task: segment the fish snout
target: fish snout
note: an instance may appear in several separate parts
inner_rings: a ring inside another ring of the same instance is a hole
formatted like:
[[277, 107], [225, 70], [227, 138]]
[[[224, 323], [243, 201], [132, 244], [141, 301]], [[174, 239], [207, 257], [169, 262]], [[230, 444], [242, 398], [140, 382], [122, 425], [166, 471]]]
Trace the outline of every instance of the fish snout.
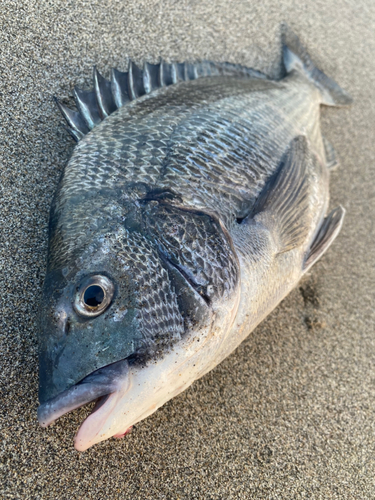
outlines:
[[130, 383], [129, 374], [129, 366], [127, 360], [123, 360], [97, 370], [86, 377], [80, 382], [40, 405], [38, 409], [38, 421], [42, 427], [46, 427], [63, 415], [86, 404], [96, 400], [96, 405], [94, 408], [93, 413], [98, 410], [104, 404], [111, 394], [121, 391], [124, 392]]

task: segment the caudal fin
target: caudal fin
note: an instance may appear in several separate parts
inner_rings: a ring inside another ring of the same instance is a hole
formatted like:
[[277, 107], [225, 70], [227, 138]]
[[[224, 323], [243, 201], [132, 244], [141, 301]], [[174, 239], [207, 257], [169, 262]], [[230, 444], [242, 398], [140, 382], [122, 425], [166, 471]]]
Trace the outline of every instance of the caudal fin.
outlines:
[[321, 92], [322, 98], [322, 104], [333, 106], [344, 106], [352, 103], [352, 99], [337, 83], [327, 76], [315, 66], [306, 50], [298, 38], [287, 25], [283, 25], [282, 30], [283, 58], [284, 65], [287, 73], [289, 73], [293, 70], [299, 71], [305, 74], [308, 79], [312, 81]]

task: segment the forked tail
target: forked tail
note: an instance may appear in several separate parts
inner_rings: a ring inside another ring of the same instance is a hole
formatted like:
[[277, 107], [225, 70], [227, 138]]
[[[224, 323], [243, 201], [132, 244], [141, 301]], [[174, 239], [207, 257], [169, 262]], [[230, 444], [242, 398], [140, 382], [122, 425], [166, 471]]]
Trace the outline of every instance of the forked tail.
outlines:
[[283, 60], [287, 74], [294, 70], [304, 73], [309, 80], [313, 82], [315, 86], [319, 88], [322, 96], [322, 104], [333, 106], [344, 106], [352, 103], [352, 98], [333, 80], [315, 66], [308, 53], [298, 38], [287, 25], [283, 25], [282, 30]]

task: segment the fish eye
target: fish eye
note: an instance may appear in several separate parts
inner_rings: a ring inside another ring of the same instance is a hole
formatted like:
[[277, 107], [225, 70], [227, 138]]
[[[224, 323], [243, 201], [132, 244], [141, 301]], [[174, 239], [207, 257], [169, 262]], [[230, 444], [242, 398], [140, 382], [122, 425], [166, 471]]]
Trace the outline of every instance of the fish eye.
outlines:
[[109, 306], [112, 300], [114, 292], [114, 286], [112, 282], [108, 277], [100, 275], [95, 275], [87, 278], [81, 283], [76, 292], [73, 305], [75, 310], [79, 315], [87, 317], [96, 317], [105, 311]]
[[101, 305], [104, 299], [105, 293], [102, 287], [98, 285], [90, 285], [85, 291], [84, 293], [83, 300], [86, 306], [93, 307], [97, 307]]

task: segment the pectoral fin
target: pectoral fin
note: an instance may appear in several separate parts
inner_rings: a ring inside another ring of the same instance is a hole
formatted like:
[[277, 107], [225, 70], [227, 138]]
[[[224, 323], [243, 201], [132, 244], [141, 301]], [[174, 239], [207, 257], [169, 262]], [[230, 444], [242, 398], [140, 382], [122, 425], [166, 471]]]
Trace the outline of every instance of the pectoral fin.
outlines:
[[329, 215], [324, 219], [306, 257], [303, 272], [306, 272], [325, 252], [330, 246], [340, 232], [345, 214], [345, 209], [340, 206], [331, 211]]
[[293, 140], [278, 169], [265, 186], [254, 206], [251, 217], [268, 227], [277, 243], [279, 253], [283, 253], [303, 244], [309, 230], [308, 215], [309, 206], [308, 199], [307, 166], [311, 160], [306, 137], [298, 136]]

